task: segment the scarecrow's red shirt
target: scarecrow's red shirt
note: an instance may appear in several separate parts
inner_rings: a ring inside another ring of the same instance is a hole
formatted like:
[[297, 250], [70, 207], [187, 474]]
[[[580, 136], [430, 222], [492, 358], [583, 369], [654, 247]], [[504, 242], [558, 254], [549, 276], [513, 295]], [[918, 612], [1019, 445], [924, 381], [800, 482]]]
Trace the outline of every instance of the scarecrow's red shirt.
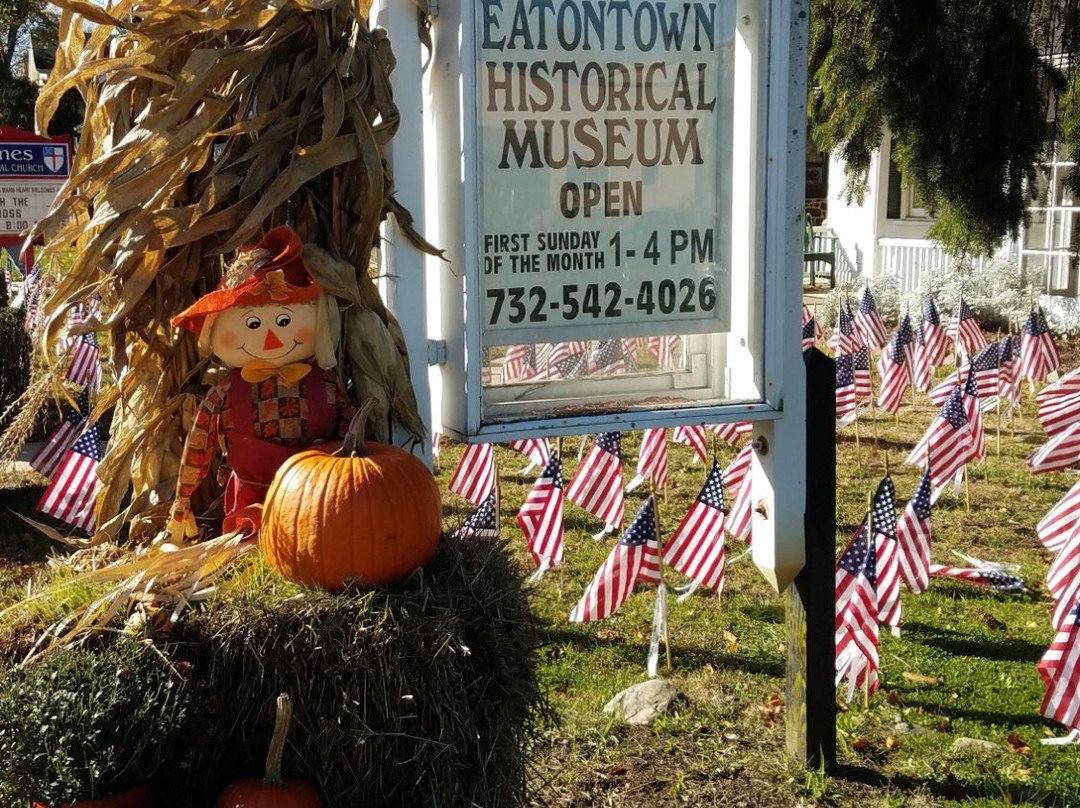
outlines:
[[[333, 427], [333, 434], [312, 435], [308, 431], [308, 399], [303, 393], [301, 382], [288, 384], [276, 376], [251, 385], [252, 412], [254, 436], [282, 446], [306, 446], [319, 439], [334, 439], [344, 435], [356, 410], [349, 400], [342, 381], [332, 374], [327, 374], [325, 381], [328, 421]], [[189, 500], [205, 478], [215, 454], [225, 450], [227, 435], [235, 426], [238, 415], [232, 407], [231, 378], [227, 378], [207, 392], [196, 413], [193, 427], [187, 438], [182, 456], [176, 499], [171, 516], [178, 521], [186, 520], [190, 512]]]

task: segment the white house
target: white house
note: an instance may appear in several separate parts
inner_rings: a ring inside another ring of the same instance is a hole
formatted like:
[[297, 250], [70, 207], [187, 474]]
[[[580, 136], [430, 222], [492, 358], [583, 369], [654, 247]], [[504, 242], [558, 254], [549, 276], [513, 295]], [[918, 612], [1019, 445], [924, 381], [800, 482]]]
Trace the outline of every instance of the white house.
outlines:
[[[922, 270], [949, 265], [954, 259], [926, 236], [934, 218], [922, 204], [916, 187], [904, 186], [899, 172], [891, 160], [891, 142], [887, 136], [872, 159], [866, 195], [861, 204], [854, 200], [846, 203], [844, 191], [844, 163], [832, 155], [828, 169], [828, 197], [824, 228], [818, 228], [819, 235], [835, 238], [838, 283], [850, 282], [857, 276], [875, 277], [886, 274], [897, 275], [902, 293], [918, 289]], [[1029, 205], [1027, 221], [1017, 240], [1006, 240], [1000, 254], [1016, 262], [1044, 294], [1076, 298], [1080, 292], [1076, 248], [1080, 243], [1080, 206], [1066, 181], [1075, 170], [1075, 164], [1065, 160], [1063, 150], [1056, 145], [1047, 151], [1048, 161], [1038, 167], [1035, 200]]]

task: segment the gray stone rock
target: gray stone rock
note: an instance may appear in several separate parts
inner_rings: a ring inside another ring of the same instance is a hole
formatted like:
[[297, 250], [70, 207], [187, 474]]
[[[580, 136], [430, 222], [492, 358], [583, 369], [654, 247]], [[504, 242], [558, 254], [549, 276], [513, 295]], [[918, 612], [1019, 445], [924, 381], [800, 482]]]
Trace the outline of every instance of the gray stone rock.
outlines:
[[651, 724], [659, 716], [673, 711], [678, 705], [687, 702], [685, 697], [672, 683], [658, 679], [653, 679], [632, 686], [615, 695], [604, 708], [604, 713], [617, 715], [630, 724], [641, 725]]
[[952, 747], [954, 751], [960, 752], [984, 754], [995, 754], [1006, 751], [1004, 747], [1000, 745], [986, 740], [963, 737], [956, 739]]
[[895, 730], [897, 734], [917, 735], [932, 735], [936, 734], [935, 730], [929, 727], [918, 725], [913, 725], [899, 720], [895, 725]]

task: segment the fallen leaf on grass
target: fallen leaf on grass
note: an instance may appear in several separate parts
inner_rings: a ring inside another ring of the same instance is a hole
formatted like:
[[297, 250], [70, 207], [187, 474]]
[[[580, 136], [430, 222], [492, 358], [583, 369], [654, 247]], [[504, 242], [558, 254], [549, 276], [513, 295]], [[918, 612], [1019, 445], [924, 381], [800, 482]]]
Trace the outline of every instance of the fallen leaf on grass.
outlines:
[[1055, 737], [1055, 732], [1048, 727], [1044, 727], [1043, 732], [1044, 736], [1049, 738], [1051, 737]]
[[1015, 754], [1028, 755], [1031, 751], [1030, 747], [1021, 740], [1016, 733], [1008, 735], [1008, 747], [1010, 751]]
[[918, 684], [923, 684], [938, 685], [943, 684], [943, 680], [939, 678], [918, 673], [906, 671], [902, 673], [902, 678], [908, 681]]
[[900, 745], [900, 742], [896, 739], [892, 737], [887, 737], [885, 743], [886, 749], [890, 751], [897, 749]]
[[610, 776], [614, 776], [618, 777], [625, 776], [628, 772], [628, 768], [624, 766], [616, 765], [610, 768], [607, 773]]
[[889, 691], [887, 695], [887, 702], [889, 705], [896, 706], [902, 703], [902, 699], [900, 695], [895, 691]]
[[864, 751], [872, 748], [874, 746], [871, 742], [864, 739], [859, 739], [851, 742], [851, 749], [854, 751]]
[[978, 614], [978, 620], [992, 630], [1002, 629], [1006, 626], [992, 614], [986, 612]]
[[724, 630], [722, 635], [730, 650], [734, 650], [738, 648], [738, 640], [735, 634], [728, 630]]

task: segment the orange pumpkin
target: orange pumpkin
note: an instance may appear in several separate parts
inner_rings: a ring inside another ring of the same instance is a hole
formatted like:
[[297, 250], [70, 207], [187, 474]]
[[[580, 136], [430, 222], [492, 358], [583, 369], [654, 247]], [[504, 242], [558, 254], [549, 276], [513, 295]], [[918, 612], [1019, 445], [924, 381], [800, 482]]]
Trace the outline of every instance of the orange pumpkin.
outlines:
[[215, 803], [215, 808], [322, 808], [322, 802], [315, 788], [307, 782], [296, 779], [282, 779], [281, 764], [287, 734], [292, 715], [292, 704], [288, 694], [280, 694], [277, 699], [274, 731], [266, 763], [266, 774], [261, 780], [253, 777], [241, 779], [228, 786]]
[[[107, 797], [86, 800], [80, 799], [75, 804], [80, 808], [149, 808], [151, 804], [151, 790], [149, 785], [144, 785]], [[34, 808], [48, 808], [43, 803], [33, 802]], [[65, 802], [60, 808], [71, 808], [71, 804]]]
[[392, 583], [427, 563], [436, 552], [441, 533], [441, 504], [439, 490], [430, 469], [417, 457], [396, 447], [362, 441], [369, 406], [364, 406], [353, 420], [341, 449], [333, 453], [318, 449], [303, 451], [286, 460], [274, 478], [266, 496], [259, 541], [268, 563], [291, 581], [339, 592], [350, 584], [377, 586]]

